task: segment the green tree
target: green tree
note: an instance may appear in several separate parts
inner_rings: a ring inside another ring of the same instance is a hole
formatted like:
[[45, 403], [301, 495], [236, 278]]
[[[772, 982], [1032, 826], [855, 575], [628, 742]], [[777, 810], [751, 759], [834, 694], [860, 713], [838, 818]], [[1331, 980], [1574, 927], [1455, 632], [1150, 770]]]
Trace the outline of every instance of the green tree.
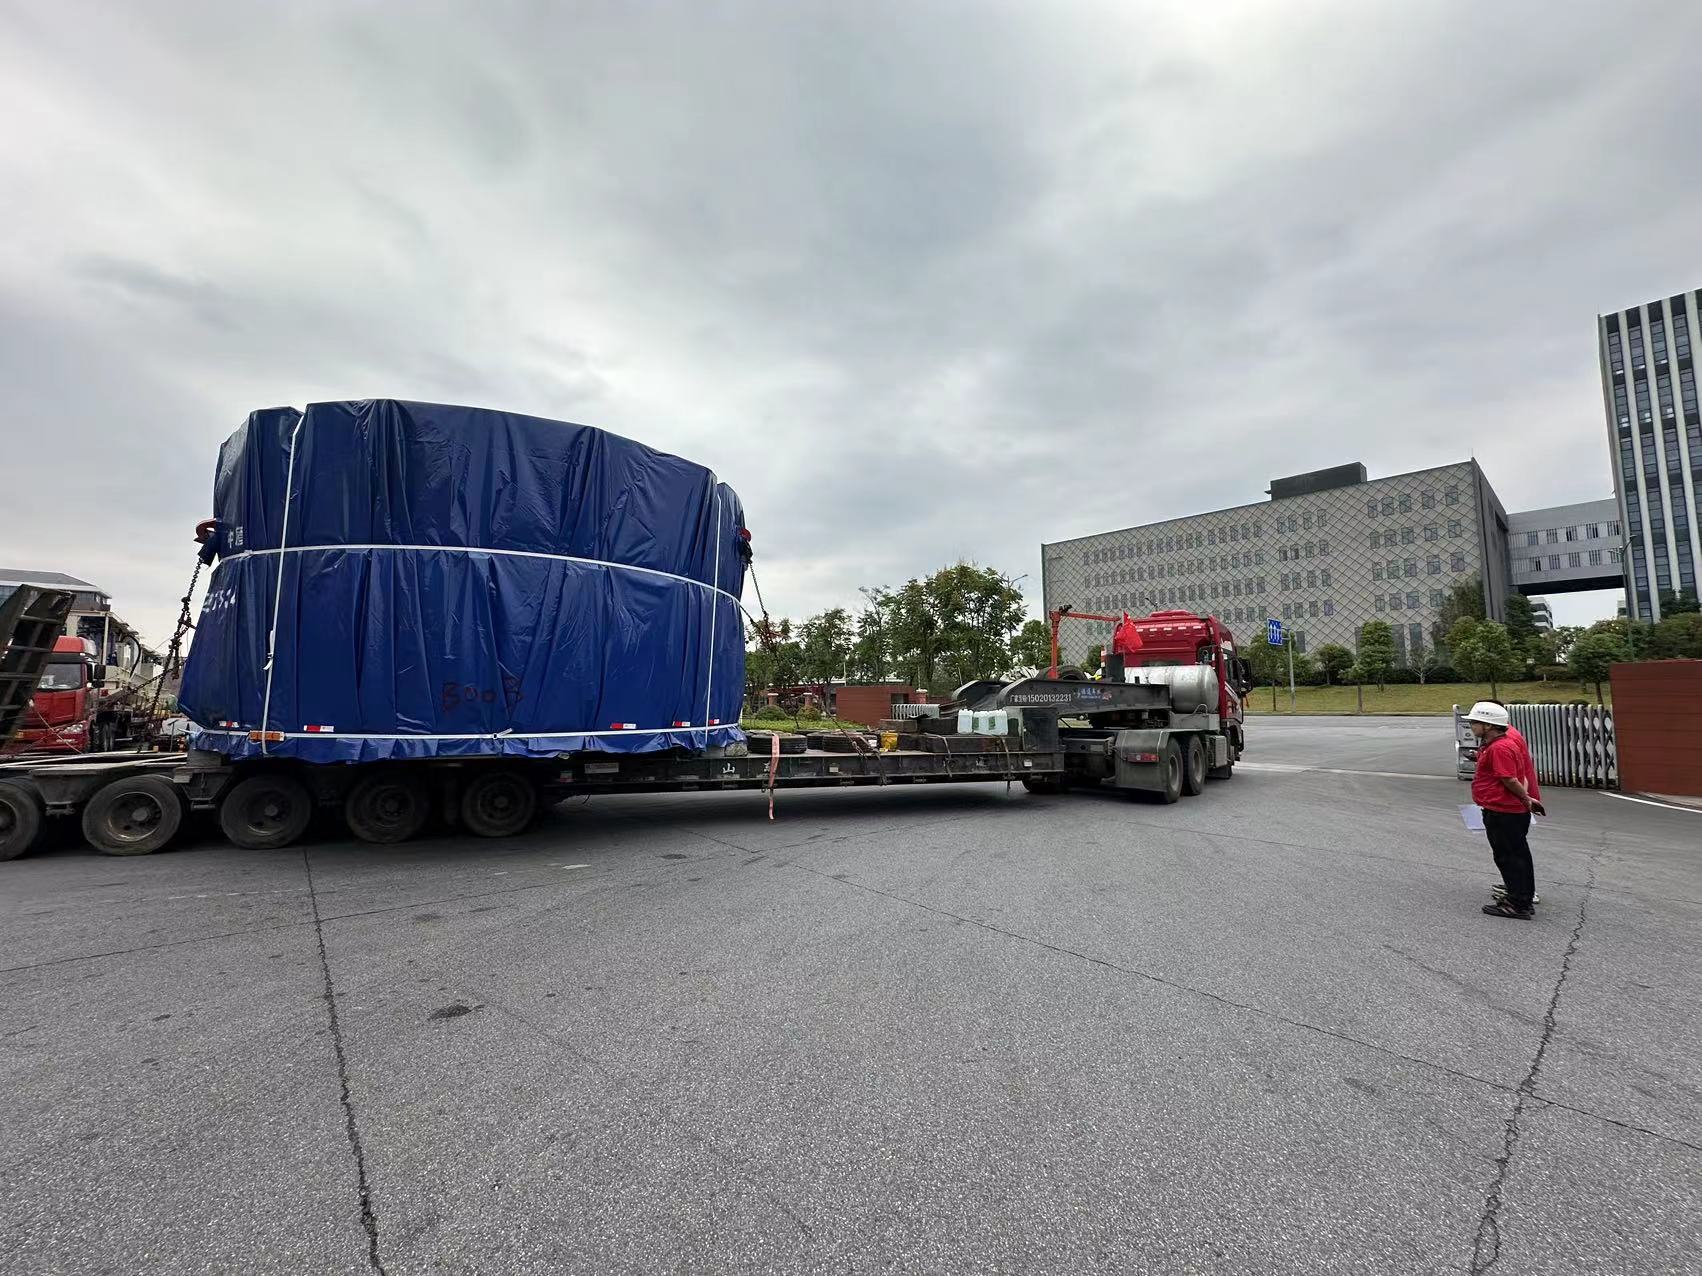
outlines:
[[1659, 607], [1663, 618], [1676, 615], [1693, 614], [1702, 612], [1702, 605], [1694, 589], [1677, 592], [1668, 590], [1659, 592]]
[[1258, 686], [1287, 685], [1287, 655], [1284, 648], [1270, 645], [1265, 639], [1265, 631], [1260, 629], [1249, 640], [1238, 644], [1238, 650], [1249, 666], [1254, 681]]
[[1522, 645], [1538, 633], [1535, 614], [1529, 598], [1519, 593], [1511, 593], [1507, 599], [1504, 610], [1506, 628], [1515, 645]]
[[1013, 641], [1011, 653], [1012, 666], [1039, 669], [1049, 668], [1051, 661], [1051, 637], [1049, 624], [1045, 620], [1031, 619], [1024, 623]]
[[754, 623], [747, 639], [746, 672], [747, 688], [754, 693], [774, 687], [796, 685], [803, 680], [804, 655], [801, 645], [794, 639], [791, 622], [783, 618], [777, 621], [769, 620], [765, 631], [761, 621]]
[[1599, 704], [1602, 703], [1602, 681], [1608, 678], [1613, 664], [1630, 662], [1631, 656], [1624, 639], [1611, 631], [1588, 632], [1576, 642], [1569, 654], [1568, 667], [1580, 681], [1594, 683]]
[[890, 646], [887, 633], [887, 616], [891, 608], [891, 593], [881, 587], [860, 587], [865, 600], [865, 605], [857, 620], [857, 637], [851, 652], [852, 673], [855, 678], [868, 682], [886, 681], [890, 676]]
[[1702, 658], [1702, 614], [1694, 612], [1682, 612], [1664, 617], [1652, 627], [1644, 652], [1645, 659]]
[[922, 579], [913, 579], [890, 595], [885, 627], [893, 666], [909, 673], [915, 685], [929, 689], [952, 688], [1010, 667], [1008, 637], [1023, 617], [1023, 597], [999, 572], [961, 561]]
[[1355, 675], [1359, 682], [1376, 682], [1382, 690], [1389, 672], [1395, 667], [1396, 652], [1392, 630], [1387, 622], [1374, 620], [1365, 622], [1360, 629]]
[[1342, 677], [1352, 667], [1355, 657], [1353, 652], [1347, 648], [1338, 644], [1324, 644], [1319, 647], [1316, 653], [1316, 661], [1328, 685]]
[[804, 621], [799, 630], [803, 678], [824, 681], [844, 677], [847, 672], [854, 639], [852, 623], [844, 608], [832, 608]]
[[1085, 672], [1091, 674], [1096, 673], [1102, 669], [1105, 649], [1105, 644], [1096, 644], [1091, 647], [1081, 663], [1080, 668]]
[[1506, 627], [1496, 622], [1463, 618], [1449, 632], [1449, 646], [1456, 669], [1471, 681], [1490, 681], [1492, 696], [1499, 696], [1498, 681], [1513, 677], [1523, 665]]
[[1487, 616], [1481, 582], [1471, 581], [1456, 585], [1446, 595], [1439, 612], [1438, 630], [1445, 635], [1451, 632], [1455, 624], [1462, 619], [1483, 619]]

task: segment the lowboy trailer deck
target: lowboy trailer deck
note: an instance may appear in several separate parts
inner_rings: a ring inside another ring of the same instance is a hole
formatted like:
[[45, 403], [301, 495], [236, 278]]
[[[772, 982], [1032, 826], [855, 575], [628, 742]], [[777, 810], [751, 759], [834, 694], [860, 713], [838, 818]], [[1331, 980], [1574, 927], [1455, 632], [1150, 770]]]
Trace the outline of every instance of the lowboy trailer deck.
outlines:
[[113, 754], [0, 762], [0, 860], [22, 855], [35, 846], [51, 818], [79, 818], [85, 841], [108, 854], [143, 854], [168, 846], [191, 811], [213, 811], [228, 841], [247, 849], [281, 849], [300, 838], [319, 809], [338, 808], [354, 836], [373, 843], [397, 843], [418, 834], [433, 814], [475, 835], [497, 837], [521, 832], [544, 804], [578, 795], [1017, 781], [1036, 794], [1092, 787], [1152, 793], [1167, 802], [1201, 792], [1209, 776], [1228, 778], [1239, 750], [1215, 712], [1215, 674], [1205, 666], [1169, 672], [1167, 682], [1096, 682], [1055, 678], [978, 682], [960, 689], [956, 701], [968, 709], [1004, 709], [1008, 735], [957, 733], [954, 718], [908, 721], [898, 749], [879, 750], [861, 734], [824, 733], [810, 749], [781, 751], [777, 737], [754, 748], [619, 754], [589, 752], [547, 757], [475, 756], [328, 764], [273, 758], [231, 759], [198, 749], [181, 755]]

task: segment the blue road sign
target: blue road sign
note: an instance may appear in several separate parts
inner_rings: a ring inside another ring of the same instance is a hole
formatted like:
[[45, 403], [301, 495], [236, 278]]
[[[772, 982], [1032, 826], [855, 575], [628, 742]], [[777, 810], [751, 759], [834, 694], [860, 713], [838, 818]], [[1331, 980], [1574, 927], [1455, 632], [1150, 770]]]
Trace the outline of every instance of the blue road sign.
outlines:
[[1274, 618], [1267, 618], [1267, 644], [1275, 646], [1283, 646], [1285, 641], [1282, 622]]

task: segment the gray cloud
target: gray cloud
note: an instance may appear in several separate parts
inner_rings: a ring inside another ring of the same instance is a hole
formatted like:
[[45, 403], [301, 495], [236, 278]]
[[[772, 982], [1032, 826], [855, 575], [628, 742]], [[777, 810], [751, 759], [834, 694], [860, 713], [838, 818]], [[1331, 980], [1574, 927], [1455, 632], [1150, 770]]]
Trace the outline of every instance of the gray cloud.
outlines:
[[1040, 541], [1259, 498], [1270, 475], [1356, 458], [1383, 474], [1478, 455], [1510, 506], [1590, 498], [1610, 489], [1591, 326], [1596, 312], [1698, 285], [1702, 178], [1686, 160], [1702, 94], [1685, 58], [1702, 43], [1702, 11], [1679, 0], [1609, 10], [1528, 4], [1074, 5], [541, 5], [43, 6], [0, 1], [0, 105], [14, 125], [0, 154], [0, 371], [5, 372], [8, 469], [25, 477], [0, 526], [1, 555], [96, 578], [152, 633], [167, 630], [220, 439], [255, 405], [381, 394], [479, 403], [596, 423], [711, 464], [745, 496], [771, 607], [800, 614], [968, 554], [1034, 580]]

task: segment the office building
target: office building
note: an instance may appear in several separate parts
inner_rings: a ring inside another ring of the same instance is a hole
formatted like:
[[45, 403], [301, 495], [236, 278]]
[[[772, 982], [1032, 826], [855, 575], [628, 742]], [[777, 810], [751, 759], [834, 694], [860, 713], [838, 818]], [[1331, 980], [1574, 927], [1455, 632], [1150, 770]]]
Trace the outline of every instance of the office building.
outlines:
[[[1262, 639], [1267, 617], [1286, 621], [1301, 652], [1329, 642], [1355, 648], [1361, 624], [1373, 619], [1390, 623], [1400, 663], [1421, 667], [1439, 641], [1440, 611], [1447, 596], [1458, 584], [1480, 584], [1489, 615], [1501, 619], [1510, 590], [1536, 595], [1615, 586], [1621, 578], [1619, 521], [1613, 500], [1508, 515], [1477, 462], [1469, 461], [1373, 480], [1359, 462], [1272, 481], [1267, 501], [1042, 545], [1042, 588], [1046, 607], [1109, 614], [1176, 608], [1216, 615], [1245, 643]], [[1061, 645], [1072, 661], [1104, 639], [1103, 625], [1065, 623]]]
[[1545, 598], [1533, 598], [1531, 602], [1533, 624], [1538, 631], [1548, 631], [1553, 629], [1553, 618], [1551, 606]]
[[1698, 488], [1702, 488], [1702, 415], [1699, 411], [1693, 348], [1701, 333], [1702, 293], [1700, 289], [1598, 317], [1599, 358], [1618, 509], [1626, 531], [1626, 581], [1629, 615], [1639, 620], [1659, 620], [1661, 594], [1696, 591], [1696, 566], [1702, 559], [1702, 530], [1698, 524]]

